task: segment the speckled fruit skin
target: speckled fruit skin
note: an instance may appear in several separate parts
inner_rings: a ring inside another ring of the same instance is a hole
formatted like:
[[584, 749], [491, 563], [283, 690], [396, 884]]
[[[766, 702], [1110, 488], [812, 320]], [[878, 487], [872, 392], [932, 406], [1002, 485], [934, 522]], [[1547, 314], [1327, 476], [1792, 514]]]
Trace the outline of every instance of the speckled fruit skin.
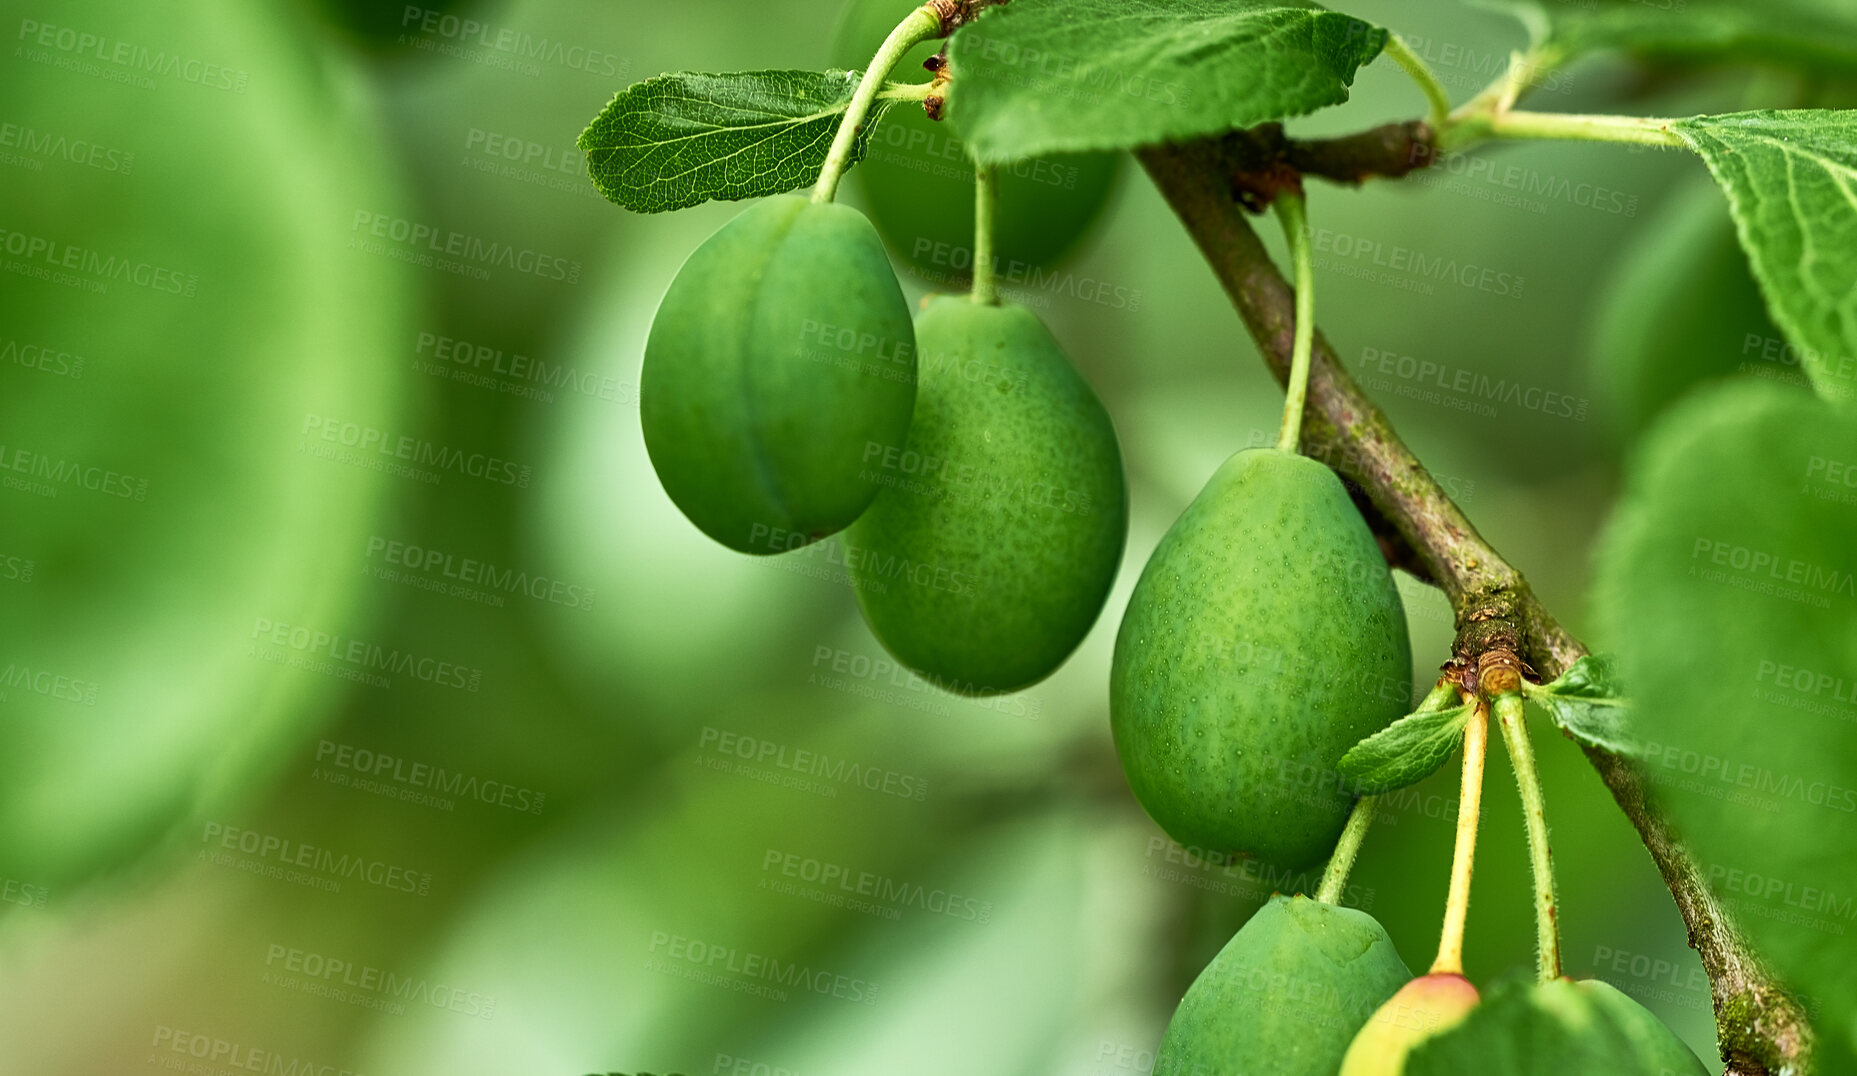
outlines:
[[1413, 979], [1374, 1012], [1353, 1039], [1342, 1062], [1339, 1076], [1400, 1076], [1404, 1071], [1406, 1058], [1417, 1045], [1461, 1023], [1479, 1001], [1478, 991], [1462, 974], [1434, 973]]
[[1250, 854], [1287, 867], [1313, 866], [1327, 858], [1353, 800], [1341, 787], [1336, 763], [1351, 746], [1408, 712], [1411, 657], [1402, 605], [1379, 548], [1337, 478], [1319, 462], [1273, 449], [1246, 449], [1229, 458], [1162, 539], [1135, 587], [1117, 639], [1111, 671], [1111, 718], [1116, 746], [1135, 796], [1164, 831], [1183, 844], [1213, 852]]
[[646, 345], [640, 385], [641, 418], [647, 453], [668, 495], [691, 521], [717, 541], [743, 553], [780, 553], [841, 530], [861, 514], [881, 488], [861, 476], [869, 446], [900, 447], [905, 440], [915, 395], [915, 339], [908, 306], [874, 228], [854, 209], [787, 196], [765, 200], [743, 212], [700, 246], [680, 269], [657, 312]]
[[1264, 905], [1200, 974], [1175, 1010], [1157, 1054], [1153, 1076], [1333, 1076], [1358, 1028], [1412, 976], [1382, 926], [1368, 914], [1300, 897], [1277, 896]]
[[965, 297], [932, 298], [918, 318], [919, 374], [917, 402], [905, 452], [868, 458], [869, 476], [886, 485], [868, 512], [847, 532], [848, 561], [864, 615], [879, 640], [904, 664], [944, 688], [974, 694], [1016, 690], [1047, 676], [1065, 660], [1095, 623], [1114, 579], [1127, 537], [1127, 497], [1119, 449], [1109, 415], [1036, 315], [1018, 306], [978, 304]]

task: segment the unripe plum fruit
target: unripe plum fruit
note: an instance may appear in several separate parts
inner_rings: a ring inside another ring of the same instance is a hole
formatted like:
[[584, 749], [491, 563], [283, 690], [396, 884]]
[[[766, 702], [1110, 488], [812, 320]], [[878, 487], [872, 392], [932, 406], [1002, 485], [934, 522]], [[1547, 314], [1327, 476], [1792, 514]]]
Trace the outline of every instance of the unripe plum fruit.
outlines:
[[849, 207], [786, 195], [755, 204], [709, 238], [686, 260], [662, 301], [649, 333], [640, 379], [641, 422], [647, 451], [666, 492], [688, 518], [716, 541], [744, 553], [775, 554], [835, 533], [856, 520], [880, 490], [863, 476], [869, 453], [903, 446], [915, 397], [915, 339], [909, 309], [880, 240], [864, 216]]
[[1403, 1076], [1484, 1076], [1493, 1072], [1511, 1076], [1566, 1076], [1571, 1073], [1610, 1076], [1706, 1076], [1708, 1070], [1685, 1043], [1643, 1006], [1602, 981], [1559, 978], [1545, 982], [1511, 983], [1495, 987], [1460, 1023], [1414, 1046], [1399, 1073]]
[[1353, 745], [1409, 711], [1410, 651], [1402, 605], [1381, 551], [1338, 478], [1321, 463], [1269, 447], [1241, 451], [1226, 461], [1160, 542], [1133, 591], [1116, 643], [1111, 672], [1111, 720], [1117, 749], [1135, 796], [1159, 825], [1180, 843], [1227, 853], [1247, 853], [1291, 868], [1324, 861], [1342, 829], [1354, 798], [1344, 786], [1336, 764]]
[[1312, 900], [1276, 895], [1258, 911], [1206, 967], [1185, 994], [1169, 1024], [1156, 1057], [1153, 1076], [1334, 1076], [1350, 1041], [1365, 1020], [1411, 976], [1385, 931], [1369, 914]]
[[1434, 973], [1412, 979], [1374, 1013], [1354, 1038], [1341, 1065], [1339, 1076], [1400, 1076], [1404, 1071], [1405, 1059], [1416, 1045], [1461, 1023], [1480, 999], [1476, 988], [1460, 974]]
[[976, 303], [965, 297], [931, 298], [916, 322], [919, 378], [915, 411], [904, 452], [869, 454], [868, 473], [886, 487], [846, 535], [851, 572], [865, 618], [888, 650], [915, 672], [949, 690], [980, 694], [1016, 690], [1047, 676], [1067, 658], [1095, 623], [1117, 572], [1127, 533], [1127, 499], [1119, 447], [1109, 415], [1040, 320], [1024, 307]]

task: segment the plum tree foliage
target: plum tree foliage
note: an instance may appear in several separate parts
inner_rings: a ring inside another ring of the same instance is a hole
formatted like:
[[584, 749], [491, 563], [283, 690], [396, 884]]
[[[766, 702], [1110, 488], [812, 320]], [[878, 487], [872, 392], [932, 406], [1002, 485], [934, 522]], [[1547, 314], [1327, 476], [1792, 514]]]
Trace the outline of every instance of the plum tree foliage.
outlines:
[[[1111, 418], [1037, 316], [1001, 297], [1002, 266], [1059, 259], [1100, 209], [1105, 182], [1026, 204], [1028, 162], [1075, 159], [1100, 172], [1132, 150], [1188, 226], [1287, 389], [1279, 443], [1235, 452], [1153, 550], [1124, 613], [1109, 674], [1110, 723], [1131, 791], [1160, 827], [1186, 845], [1300, 869], [1327, 863], [1315, 894], [1275, 897], [1230, 941], [1182, 998], [1158, 1054], [1157, 1073], [1701, 1072], [1701, 1062], [1647, 1011], [1606, 985], [1562, 978], [1547, 814], [1525, 724], [1529, 700], [1587, 752], [1662, 868], [1713, 978], [1721, 1051], [1731, 1073], [1808, 1072], [1815, 1052], [1844, 1057], [1857, 1034], [1850, 914], [1857, 730], [1831, 704], [1857, 680], [1857, 423], [1857, 112], [1817, 108], [1667, 118], [1530, 111], [1519, 103], [1550, 69], [1595, 52], [1621, 53], [1647, 65], [1766, 65], [1833, 81], [1857, 72], [1849, 10], [1829, 0], [1769, 4], [1490, 1], [1520, 15], [1533, 40], [1484, 91], [1457, 102], [1394, 29], [1296, 0], [858, 0], [838, 24], [836, 69], [662, 74], [618, 93], [581, 136], [594, 184], [625, 208], [654, 213], [713, 200], [761, 199], [695, 251], [664, 298], [647, 347], [640, 408], [653, 463], [670, 497], [704, 533], [744, 553], [776, 553], [841, 532], [866, 621], [898, 661], [952, 692], [1013, 692], [1059, 668], [1100, 616], [1124, 548], [1128, 504]], [[1439, 158], [1503, 140], [1593, 141], [1686, 150], [1725, 197], [1725, 211], [1686, 199], [1646, 230], [1661, 249], [1632, 256], [1597, 340], [1620, 428], [1633, 443], [1618, 517], [1599, 547], [1598, 595], [1616, 654], [1589, 656], [1481, 539], [1319, 341], [1305, 179], [1393, 182]], [[1438, 955], [1415, 979], [1371, 915], [1337, 905], [1380, 794], [1412, 784], [1459, 756], [1463, 791]], [[1536, 981], [1473, 985], [1463, 978], [1462, 949], [1486, 752], [1498, 734], [1514, 766], [1529, 840], [1539, 958]], [[1280, 122], [1346, 101], [1358, 69], [1384, 55], [1409, 74], [1429, 106], [1424, 118], [1320, 142], [1287, 137]], [[1401, 699], [1372, 688], [1404, 677], [1411, 648], [1390, 563], [1444, 588], [1460, 630], [1436, 681]], [[1765, 816], [1698, 789], [1643, 791], [1649, 744], [1728, 760], [1775, 795]], [[968, 294], [931, 297], [912, 320], [879, 236], [921, 272], [911, 235], [966, 255], [927, 274]], [[1759, 385], [1729, 358], [1727, 334], [1779, 332], [1797, 357], [1798, 385]], [[898, 146], [954, 146], [972, 185], [913, 179]], [[1272, 209], [1285, 230], [1293, 288], [1256, 245], [1245, 215]], [[833, 200], [850, 167], [864, 167], [876, 226]], [[1707, 859], [1667, 839], [1673, 822]]]

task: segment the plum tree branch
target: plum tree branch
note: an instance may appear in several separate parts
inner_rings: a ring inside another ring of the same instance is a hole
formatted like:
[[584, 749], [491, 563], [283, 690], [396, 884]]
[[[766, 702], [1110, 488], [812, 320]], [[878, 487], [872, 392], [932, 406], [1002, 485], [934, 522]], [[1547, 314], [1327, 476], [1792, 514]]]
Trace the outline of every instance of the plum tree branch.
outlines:
[[[1447, 670], [1466, 690], [1487, 696], [1514, 688], [1517, 676], [1530, 673], [1545, 681], [1557, 676], [1587, 651], [1540, 603], [1520, 573], [1489, 545], [1402, 440], [1382, 411], [1359, 389], [1318, 330], [1311, 362], [1301, 451], [1333, 468], [1369, 508], [1368, 521], [1396, 536], [1381, 539], [1445, 592], [1455, 610], [1457, 633]], [[1648, 795], [1648, 777], [1638, 762], [1587, 748], [1587, 758], [1639, 834], [1674, 898], [1710, 981], [1725, 1076], [1769, 1076], [1806, 1070], [1812, 1035], [1800, 1006], [1777, 982], [1707, 886], [1704, 873]], [[1235, 136], [1141, 149], [1138, 157], [1213, 269], [1265, 360], [1281, 382], [1292, 363], [1294, 292], [1270, 258], [1246, 216], [1244, 204], [1247, 131]], [[1265, 189], [1282, 177], [1265, 176]], [[1385, 129], [1373, 138], [1386, 145]]]

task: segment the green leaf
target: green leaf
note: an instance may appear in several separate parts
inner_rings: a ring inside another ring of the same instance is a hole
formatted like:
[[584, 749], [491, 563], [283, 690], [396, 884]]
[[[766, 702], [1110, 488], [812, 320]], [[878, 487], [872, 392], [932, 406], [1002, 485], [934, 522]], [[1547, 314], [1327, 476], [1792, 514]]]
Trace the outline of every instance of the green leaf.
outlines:
[[953, 79], [946, 107], [977, 159], [994, 163], [1052, 153], [1126, 148], [1210, 135], [1345, 102], [1356, 69], [1376, 57], [1386, 42], [1385, 29], [1298, 0], [1014, 0], [955, 33], [949, 50]]
[[[607, 198], [635, 212], [652, 213], [686, 208], [711, 200], [738, 200], [785, 193], [814, 183], [857, 85], [856, 72], [830, 71], [766, 70], [720, 74], [685, 72], [656, 76], [619, 92], [578, 138], [594, 183]], [[894, 98], [880, 94], [855, 144], [852, 162], [862, 157], [873, 129]]]
[[1564, 58], [1613, 49], [1649, 59], [1684, 62], [1755, 61], [1827, 72], [1857, 72], [1857, 10], [1834, 0], [1690, 0], [1673, 3], [1648, 3], [1643, 0], [1490, 0], [1484, 5], [1508, 9], [1537, 30], [1547, 51]]
[[1437, 770], [1451, 755], [1461, 738], [1473, 707], [1468, 704], [1441, 710], [1417, 712], [1402, 718], [1358, 743], [1343, 756], [1339, 767], [1351, 790], [1361, 795], [1374, 795], [1415, 784]]
[[1800, 353], [1801, 365], [1820, 393], [1834, 399], [1851, 399], [1857, 391], [1857, 111], [1765, 111], [1690, 118], [1673, 125], [1678, 134], [1703, 157], [1719, 185], [1726, 190], [1740, 237], [1776, 323]]
[[1822, 1028], [1851, 1029], [1857, 1007], [1857, 856], [1857, 683], [1857, 417], [1848, 409], [1766, 383], [1728, 383], [1672, 408], [1648, 438], [1630, 470], [1624, 500], [1601, 545], [1595, 604], [1633, 691], [1633, 725], [1644, 741], [1651, 784], [1696, 854], [1701, 870], [1745, 930], [1788, 980], [1824, 1007]]
[[1512, 981], [1495, 986], [1459, 1025], [1420, 1044], [1406, 1060], [1405, 1076], [1706, 1076], [1708, 1070], [1681, 1040], [1640, 1005], [1604, 981], [1560, 979], [1544, 983]]
[[[57, 238], [64, 273], [33, 271], [22, 254], [8, 265], [0, 374], [0, 880], [0, 894], [38, 887], [61, 906], [83, 907], [82, 884], [119, 872], [104, 888], [127, 894], [182, 845], [205, 850], [204, 825], [244, 818], [364, 690], [410, 706], [450, 694], [395, 668], [386, 692], [358, 652], [440, 658], [380, 621], [388, 596], [363, 574], [359, 552], [414, 486], [319, 433], [392, 431], [410, 447], [416, 387], [404, 353], [433, 287], [386, 230], [429, 219], [388, 168], [390, 142], [374, 109], [328, 76], [296, 21], [262, 5], [153, 5], [111, 0], [85, 13], [151, 56], [221, 58], [254, 74], [236, 93], [194, 92], [213, 81], [184, 85], [182, 63], [137, 68], [136, 81], [81, 87], [59, 66], [16, 60], [0, 69], [0, 94], [18, 131], [82, 132], [93, 147], [125, 147], [120, 169], [0, 167], [0, 202], [34, 234]], [[37, 341], [73, 353], [35, 369], [20, 358]], [[438, 478], [447, 492], [474, 480], [450, 470]]]
[[1617, 684], [1611, 664], [1608, 660], [1589, 655], [1579, 659], [1556, 680], [1546, 685], [1525, 685], [1524, 694], [1549, 712], [1557, 725], [1578, 742], [1616, 754], [1642, 756], [1645, 747], [1631, 732], [1628, 720], [1628, 704]]

